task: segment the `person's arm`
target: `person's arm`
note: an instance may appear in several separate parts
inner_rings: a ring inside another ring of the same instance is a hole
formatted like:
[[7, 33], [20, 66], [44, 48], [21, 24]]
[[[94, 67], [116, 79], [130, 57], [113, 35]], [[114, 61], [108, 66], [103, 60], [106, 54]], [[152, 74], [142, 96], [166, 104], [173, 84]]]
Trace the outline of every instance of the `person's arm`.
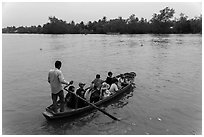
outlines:
[[124, 82], [124, 79], [120, 78], [119, 77], [119, 82], [122, 83]]
[[115, 91], [118, 91], [119, 90], [117, 85], [115, 83]]
[[68, 102], [71, 98], [71, 94], [68, 92], [65, 98], [65, 101]]
[[107, 85], [107, 89], [110, 89], [110, 85], [108, 83]]
[[94, 86], [95, 78], [91, 83], [90, 87], [93, 88]]
[[63, 75], [62, 72], [60, 72], [58, 77], [60, 82], [63, 84], [69, 85], [73, 84], [73, 81], [70, 81], [69, 83], [65, 80]]
[[75, 93], [77, 95], [79, 95], [80, 91], [79, 93], [79, 89], [77, 89]]
[[92, 86], [95, 82], [95, 79], [91, 82]]

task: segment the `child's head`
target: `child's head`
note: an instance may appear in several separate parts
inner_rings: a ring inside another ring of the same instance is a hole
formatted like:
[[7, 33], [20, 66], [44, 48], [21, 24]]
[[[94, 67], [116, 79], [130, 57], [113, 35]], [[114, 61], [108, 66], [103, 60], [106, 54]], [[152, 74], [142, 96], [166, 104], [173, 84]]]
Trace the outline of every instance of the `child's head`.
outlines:
[[105, 82], [102, 83], [102, 88], [103, 88], [107, 87], [107, 83]]
[[75, 87], [73, 86], [69, 86], [68, 90], [74, 92], [75, 91]]
[[80, 88], [83, 88], [85, 85], [85, 83], [80, 82], [79, 85]]
[[112, 72], [108, 72], [108, 76], [112, 77]]
[[124, 75], [125, 74], [121, 74], [120, 78], [121, 76], [121, 78], [125, 78]]
[[100, 78], [100, 75], [98, 74], [97, 73], [96, 78]]

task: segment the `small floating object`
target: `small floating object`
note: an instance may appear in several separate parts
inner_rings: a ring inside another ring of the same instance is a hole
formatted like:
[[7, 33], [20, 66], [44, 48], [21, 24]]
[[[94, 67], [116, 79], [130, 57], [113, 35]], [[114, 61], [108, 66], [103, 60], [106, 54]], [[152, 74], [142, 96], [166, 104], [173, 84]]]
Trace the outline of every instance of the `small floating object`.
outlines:
[[158, 117], [157, 119], [160, 121], [162, 121], [162, 119]]
[[136, 124], [137, 123], [133, 123], [131, 124], [135, 126]]
[[196, 135], [195, 131], [193, 129], [192, 134], [195, 135]]
[[143, 46], [143, 44], [140, 45]]
[[146, 135], [150, 135], [150, 133], [146, 132], [145, 133]]
[[42, 48], [39, 49], [42, 50]]

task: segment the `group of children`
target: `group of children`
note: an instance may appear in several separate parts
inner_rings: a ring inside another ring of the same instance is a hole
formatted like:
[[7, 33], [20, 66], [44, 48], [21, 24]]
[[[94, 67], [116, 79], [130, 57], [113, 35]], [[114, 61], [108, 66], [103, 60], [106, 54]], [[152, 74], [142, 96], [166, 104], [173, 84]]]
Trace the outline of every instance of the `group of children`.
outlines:
[[[108, 75], [105, 81], [101, 80], [100, 76], [101, 75], [97, 74], [95, 79], [92, 81], [91, 86], [86, 89], [84, 89], [85, 83], [79, 83], [79, 87], [75, 92], [75, 87], [71, 85], [68, 89], [69, 91], [66, 96], [65, 99], [67, 106], [74, 109], [83, 107], [89, 104], [86, 103], [86, 102], [79, 98], [75, 96], [75, 94], [87, 100], [88, 102], [93, 103], [105, 98], [115, 93], [120, 89], [121, 89], [128, 84], [127, 80], [125, 79], [123, 74], [120, 75], [116, 77], [112, 77], [113, 75], [113, 73], [112, 72], [108, 72]], [[72, 92], [76, 94], [69, 93]]]

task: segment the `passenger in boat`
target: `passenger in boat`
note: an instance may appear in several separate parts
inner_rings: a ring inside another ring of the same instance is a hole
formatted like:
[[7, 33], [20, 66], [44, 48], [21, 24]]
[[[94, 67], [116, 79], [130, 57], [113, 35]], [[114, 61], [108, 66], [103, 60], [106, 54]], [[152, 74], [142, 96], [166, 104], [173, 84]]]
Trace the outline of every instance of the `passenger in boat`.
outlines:
[[119, 89], [121, 89], [127, 85], [126, 80], [125, 82], [125, 78], [123, 74], [122, 73], [118, 79], [118, 85]]
[[125, 84], [130, 84], [131, 82], [132, 81], [128, 78], [125, 78]]
[[85, 91], [84, 97], [89, 103], [90, 101], [90, 99], [91, 93], [93, 89], [91, 89], [91, 87], [87, 88]]
[[100, 100], [100, 90], [94, 89], [93, 88], [90, 98], [90, 103], [97, 102]]
[[76, 94], [83, 98], [84, 98], [85, 91], [84, 87], [85, 85], [86, 84], [81, 82], [79, 83], [79, 87], [76, 91]]
[[118, 87], [117, 83], [118, 85], [118, 80], [115, 78], [113, 78], [113, 82], [109, 90], [111, 93], [112, 94], [116, 93], [118, 91]]
[[92, 87], [96, 90], [100, 90], [100, 89], [102, 85], [103, 80], [100, 79], [100, 75], [98, 74], [97, 73], [96, 77], [92, 82], [91, 88]]
[[103, 82], [104, 81], [100, 79], [100, 75], [98, 74], [97, 74], [95, 79], [92, 81], [91, 90], [90, 102], [95, 102], [99, 101], [100, 97], [100, 90]]
[[[75, 87], [73, 86], [69, 86], [67, 96], [66, 94], [65, 101], [67, 106], [71, 108], [76, 109], [77, 107], [77, 96], [76, 98], [75, 94], [71, 94], [74, 93], [75, 91]], [[73, 92], [71, 93], [69, 92]]]
[[[85, 93], [85, 88], [84, 90], [85, 83], [80, 82], [79, 84], [79, 88], [76, 90], [76, 94], [85, 99], [84, 97]], [[79, 108], [83, 107], [87, 105], [85, 101], [84, 101], [79, 98], [77, 98], [77, 108]]]
[[110, 93], [108, 89], [110, 88], [110, 85], [108, 84], [104, 81], [102, 84], [102, 86], [100, 92], [100, 98], [103, 99], [103, 97], [106, 97], [110, 95]]
[[69, 83], [66, 81], [65, 80], [61, 70], [60, 69], [62, 64], [61, 61], [56, 61], [55, 64], [55, 68], [50, 70], [48, 74], [48, 82], [50, 83], [51, 91], [51, 95], [53, 103], [53, 111], [56, 112], [57, 112], [57, 100], [59, 96], [60, 102], [60, 112], [63, 112], [64, 110], [64, 95], [63, 91], [62, 84], [69, 85], [73, 84], [73, 81], [70, 81]]
[[111, 94], [112, 93], [108, 90], [105, 90], [104, 95], [103, 93], [103, 98], [109, 97]]
[[112, 77], [113, 73], [112, 72], [108, 72], [108, 75], [105, 81], [105, 82], [111, 86], [112, 82], [113, 84], [112, 80], [113, 78]]

